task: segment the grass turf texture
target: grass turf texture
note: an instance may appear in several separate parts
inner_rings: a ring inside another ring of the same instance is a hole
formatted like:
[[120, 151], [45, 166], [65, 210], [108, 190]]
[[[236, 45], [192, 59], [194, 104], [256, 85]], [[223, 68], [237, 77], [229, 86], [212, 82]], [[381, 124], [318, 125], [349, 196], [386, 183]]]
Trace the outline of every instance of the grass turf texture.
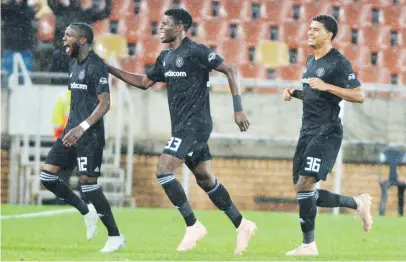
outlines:
[[[187, 253], [177, 253], [175, 250], [185, 231], [184, 222], [177, 210], [135, 208], [115, 208], [113, 211], [120, 229], [127, 239], [127, 246], [115, 253], [109, 254], [98, 253], [108, 237], [103, 224], [99, 221], [98, 233], [93, 241], [86, 241], [85, 229], [82, 217], [78, 212], [45, 217], [1, 220], [1, 260], [82, 260], [185, 260], [189, 261], [228, 260], [406, 260], [406, 225], [405, 218], [393, 217], [376, 217], [371, 232], [366, 233], [362, 230], [360, 218], [350, 215], [332, 216], [328, 214], [318, 215], [316, 222], [316, 238], [320, 255], [316, 259], [303, 257], [299, 258], [285, 256], [286, 251], [293, 249], [301, 242], [301, 233], [297, 213], [257, 212], [243, 212], [246, 217], [256, 222], [259, 229], [251, 241], [248, 251], [241, 256], [233, 256], [236, 240], [236, 230], [221, 211], [196, 211], [198, 219], [208, 228], [208, 235], [199, 243], [195, 249]], [[2, 205], [1, 216], [62, 209], [60, 207], [19, 206]]]

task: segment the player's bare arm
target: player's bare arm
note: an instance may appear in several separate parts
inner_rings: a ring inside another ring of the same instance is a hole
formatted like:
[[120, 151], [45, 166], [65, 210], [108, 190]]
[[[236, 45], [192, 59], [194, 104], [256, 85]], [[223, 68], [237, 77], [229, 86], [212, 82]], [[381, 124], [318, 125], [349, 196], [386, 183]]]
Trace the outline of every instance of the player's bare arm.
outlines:
[[237, 74], [234, 68], [229, 64], [224, 61], [215, 69], [218, 71], [224, 73], [227, 77], [230, 89], [233, 97], [234, 112], [235, 121], [236, 123], [239, 127], [241, 132], [248, 130], [249, 126], [249, 122], [243, 110], [241, 99], [241, 92], [238, 84], [236, 80], [237, 78]]
[[146, 90], [154, 84], [155, 82], [147, 77], [146, 75], [127, 72], [114, 67], [109, 65], [107, 65], [108, 69], [108, 72], [123, 81], [133, 86], [141, 89]]
[[[110, 93], [108, 92], [104, 92], [98, 95], [99, 103], [98, 105], [90, 116], [83, 122], [78, 126], [73, 128], [66, 134], [62, 140], [62, 141], [64, 145], [69, 147], [75, 144], [89, 127], [93, 125], [97, 122], [109, 111], [110, 107]], [[83, 123], [87, 123], [87, 125], [85, 124]]]
[[318, 78], [312, 78], [310, 81], [310, 87], [313, 89], [317, 89], [317, 90], [329, 92], [345, 100], [350, 102], [354, 102], [363, 103], [365, 99], [365, 94], [364, 89], [360, 86], [352, 89], [346, 88], [341, 88], [341, 87], [325, 83], [324, 81]]
[[285, 88], [283, 92], [283, 97], [285, 101], [291, 101], [293, 97], [301, 100], [303, 100], [304, 94], [303, 95], [303, 90], [299, 89], [291, 89]]

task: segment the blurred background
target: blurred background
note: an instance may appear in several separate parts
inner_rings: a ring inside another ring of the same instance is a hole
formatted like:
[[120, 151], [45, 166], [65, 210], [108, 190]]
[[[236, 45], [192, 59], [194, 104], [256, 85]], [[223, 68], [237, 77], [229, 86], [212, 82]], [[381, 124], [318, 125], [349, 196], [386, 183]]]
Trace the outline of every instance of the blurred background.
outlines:
[[[188, 34], [194, 41], [205, 44], [235, 66], [239, 73], [244, 107], [251, 124], [250, 130], [242, 135], [233, 121], [232, 99], [224, 76], [213, 71], [208, 86], [211, 90], [211, 107], [214, 125], [210, 146], [214, 157], [213, 168], [220, 181], [226, 185], [238, 207], [243, 210], [263, 210], [292, 211], [297, 209], [296, 198], [292, 185], [292, 159], [300, 130], [302, 105], [301, 101], [283, 102], [281, 91], [287, 87], [301, 88], [301, 78], [307, 56], [312, 53], [307, 46], [307, 28], [312, 17], [319, 14], [331, 14], [339, 22], [339, 32], [333, 43], [351, 62], [360, 81], [367, 91], [368, 98], [364, 104], [342, 103], [342, 118], [344, 126], [345, 140], [336, 164], [327, 181], [318, 185], [323, 188], [349, 195], [368, 193], [374, 198], [372, 211], [374, 215], [403, 215], [403, 199], [406, 178], [406, 0], [399, 0], [202, 0], [2, 0], [1, 95], [1, 203], [24, 204], [64, 204], [39, 185], [39, 170], [54, 140], [63, 129], [69, 112], [69, 92], [67, 88], [67, 67], [69, 60], [60, 51], [64, 29], [72, 22], [85, 22], [92, 25], [95, 35], [93, 49], [108, 62], [128, 71], [142, 73], [153, 65], [158, 54], [166, 46], [160, 43], [158, 28], [165, 9], [182, 6], [192, 14], [194, 23]], [[155, 170], [160, 153], [170, 135], [170, 121], [164, 84], [157, 83], [148, 93], [133, 89], [111, 76], [112, 108], [106, 117], [106, 145], [100, 183], [109, 200], [116, 206], [172, 207], [155, 177]], [[195, 180], [187, 168], [183, 167], [176, 172], [184, 186], [193, 207], [197, 209], [213, 209], [213, 204], [195, 184]], [[63, 170], [62, 174], [76, 190], [77, 182], [74, 170]]]

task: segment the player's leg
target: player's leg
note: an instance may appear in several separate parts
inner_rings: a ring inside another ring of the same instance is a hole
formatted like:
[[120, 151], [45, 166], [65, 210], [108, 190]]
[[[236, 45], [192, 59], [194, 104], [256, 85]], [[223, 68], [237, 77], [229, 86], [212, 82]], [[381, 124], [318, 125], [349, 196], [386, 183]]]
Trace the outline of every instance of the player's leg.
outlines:
[[84, 201], [72, 191], [69, 185], [62, 179], [58, 175], [62, 168], [68, 168], [73, 166], [72, 161], [72, 157], [71, 148], [65, 147], [59, 138], [54, 144], [47, 157], [44, 165], [42, 168], [40, 175], [40, 180], [44, 187], [55, 194], [59, 198], [64, 200], [65, 202], [74, 207], [83, 215], [86, 215], [89, 211], [88, 207]]
[[312, 141], [312, 137], [304, 136], [305, 137], [300, 137], [293, 160], [293, 180], [297, 194], [299, 206], [299, 219], [303, 236], [302, 244], [297, 248], [286, 253], [287, 256], [306, 255], [318, 256], [317, 247], [315, 243], [314, 228], [315, 230], [315, 220], [317, 212], [315, 195], [314, 189], [317, 182], [317, 174], [310, 172], [304, 172], [307, 167], [305, 160], [308, 154], [309, 145]]
[[242, 254], [248, 246], [249, 241], [257, 228], [255, 223], [244, 218], [233, 202], [226, 188], [217, 180], [213, 174], [211, 166], [211, 161], [212, 157], [207, 144], [206, 147], [198, 152], [194, 152], [192, 157], [187, 158], [186, 163], [189, 168], [193, 173], [199, 186], [206, 192], [215, 206], [226, 214], [230, 220], [237, 229], [237, 245], [234, 254]]
[[[124, 236], [121, 235], [118, 228], [109, 203], [98, 183], [98, 178], [100, 175], [100, 171], [102, 160], [103, 146], [96, 144], [88, 144], [84, 146], [80, 145], [77, 146], [77, 156], [79, 181], [83, 198], [92, 203], [94, 207], [93, 208], [90, 204], [88, 208], [96, 214], [96, 218], [94, 221], [94, 217], [85, 218], [86, 225], [92, 226], [92, 224], [100, 215], [100, 218], [107, 229], [108, 233], [108, 240], [105, 246], [100, 252], [114, 252], [125, 245], [125, 241]], [[91, 238], [95, 235], [87, 237]]]
[[[338, 194], [333, 193], [322, 189], [315, 190], [316, 205], [320, 207], [325, 207], [329, 208], [338, 207], [344, 207], [353, 209], [357, 211], [361, 218], [363, 223], [363, 227], [365, 231], [369, 231], [372, 225], [372, 218], [370, 214], [371, 198], [368, 194], [362, 194], [358, 196], [354, 197], [346, 196]], [[324, 151], [323, 158], [320, 168], [321, 174], [325, 174], [326, 177], [321, 177], [319, 178], [325, 180], [327, 176], [331, 171], [336, 161], [337, 156], [341, 146], [342, 137], [338, 135], [339, 136], [323, 136], [319, 138], [319, 144], [327, 144], [328, 142], [329, 147], [324, 149], [322, 147], [317, 150]]]
[[184, 219], [187, 227], [184, 237], [178, 246], [177, 251], [181, 252], [189, 250], [194, 248], [199, 240], [205, 236], [207, 232], [206, 228], [197, 220], [188, 200], [185, 192], [182, 186], [174, 175], [174, 171], [184, 162], [184, 159], [193, 141], [193, 135], [188, 133], [187, 131], [181, 131], [169, 140], [160, 157], [156, 174], [159, 182], [173, 205], [176, 206]]

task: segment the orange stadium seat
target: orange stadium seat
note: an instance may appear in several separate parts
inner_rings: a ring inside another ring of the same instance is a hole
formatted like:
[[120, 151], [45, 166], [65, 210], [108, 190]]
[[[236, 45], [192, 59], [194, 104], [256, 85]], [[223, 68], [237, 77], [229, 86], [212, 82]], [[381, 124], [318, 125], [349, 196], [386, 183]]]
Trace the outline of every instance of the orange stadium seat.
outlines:
[[268, 0], [264, 2], [265, 10], [265, 16], [263, 19], [267, 22], [275, 23], [276, 24], [280, 24], [287, 17], [289, 10], [291, 7], [291, 1], [287, 0]]
[[240, 77], [245, 78], [265, 79], [266, 79], [266, 76], [267, 70], [264, 66], [260, 64], [249, 63], [245, 63], [241, 65], [240, 64], [239, 69]]
[[349, 25], [343, 24], [338, 26], [340, 27], [339, 28], [338, 33], [333, 41], [333, 45], [337, 48], [344, 47], [344, 46], [351, 45], [351, 29]]
[[305, 1], [302, 5], [303, 13], [301, 19], [304, 23], [310, 23], [311, 19], [316, 16], [322, 14], [328, 14], [332, 8], [330, 4], [326, 1]]
[[105, 34], [110, 33], [110, 23], [109, 25], [110, 20], [108, 19], [102, 19], [104, 20], [100, 20], [92, 24], [93, 29], [95, 37], [101, 35]]
[[250, 8], [249, 3], [248, 1], [234, 0], [228, 0], [226, 1], [222, 1], [222, 7], [224, 10], [224, 16], [228, 19], [237, 19], [246, 20], [250, 17], [247, 16], [248, 11]]
[[256, 45], [260, 40], [269, 39], [269, 35], [266, 35], [267, 30], [265, 22], [264, 24], [259, 24], [258, 21], [254, 20], [249, 20], [251, 21], [245, 21], [242, 25], [243, 32], [245, 37], [245, 41], [247, 45]]
[[203, 0], [182, 0], [182, 7], [189, 12], [192, 16], [193, 20], [200, 20], [207, 17], [205, 16], [209, 15], [209, 13], [211, 1]]
[[119, 20], [124, 18], [129, 15], [134, 13], [132, 1], [130, 0], [113, 0], [112, 3], [112, 12], [109, 18], [109, 19], [114, 20]]
[[284, 42], [290, 47], [296, 47], [304, 45], [307, 45], [307, 31], [308, 25], [304, 23], [300, 23], [292, 21], [293, 22], [284, 22], [280, 29], [281, 36], [280, 40]]
[[340, 5], [340, 15], [339, 19], [340, 23], [345, 23], [351, 26], [352, 28], [357, 27], [361, 27], [363, 23], [368, 23], [368, 21], [366, 21], [366, 16], [368, 8], [363, 5], [359, 4], [351, 4], [347, 5]]
[[155, 36], [147, 35], [142, 38], [141, 38], [139, 43], [140, 45], [140, 52], [143, 56], [145, 65], [150, 65], [155, 64], [156, 60], [160, 53], [163, 49], [167, 48], [166, 44], [162, 44], [160, 39], [159, 36]]
[[229, 39], [225, 39], [220, 45], [218, 49], [217, 53], [221, 56], [229, 63], [235, 66], [236, 66], [245, 62], [248, 61], [248, 51], [245, 45], [243, 40]]
[[383, 18], [385, 24], [392, 27], [397, 29], [401, 27], [402, 21], [402, 16], [404, 21], [406, 18], [404, 18], [406, 15], [406, 6], [394, 5], [389, 5], [387, 6], [382, 8]]
[[297, 65], [291, 65], [277, 68], [277, 75], [279, 79], [293, 81], [297, 81], [301, 80], [305, 68], [304, 66], [300, 64], [295, 64]]
[[400, 83], [406, 86], [406, 71], [402, 71], [400, 74]]
[[54, 40], [55, 34], [55, 18], [53, 14], [51, 13], [46, 13], [48, 14], [43, 14], [40, 18], [38, 22], [38, 40], [43, 41], [50, 41]]
[[129, 72], [138, 73], [144, 73], [145, 71], [145, 65], [142, 57], [138, 56], [134, 57], [128, 57], [120, 59], [119, 60], [119, 64], [121, 69]]
[[146, 16], [140, 13], [138, 14], [133, 13], [123, 19], [120, 20], [119, 25], [119, 29], [118, 33], [126, 37], [128, 42], [131, 43], [137, 42], [143, 35], [151, 35], [151, 31], [150, 29], [148, 20]]
[[81, 0], [81, 4], [82, 8], [87, 9], [92, 7], [92, 0]]
[[381, 58], [381, 65], [388, 68], [391, 72], [398, 72], [402, 70], [402, 60], [404, 55], [402, 55], [402, 50], [404, 53], [404, 49], [400, 47], [392, 47], [381, 51], [382, 60]]
[[403, 28], [398, 31], [398, 33], [399, 45], [405, 47], [406, 47], [406, 27]]
[[375, 51], [381, 49], [385, 48], [390, 46], [390, 28], [389, 26], [379, 25], [372, 25], [370, 26], [362, 27], [359, 32], [359, 35], [358, 40], [359, 38], [358, 44], [368, 46], [370, 49]]
[[148, 14], [148, 18], [151, 22], [155, 21], [160, 23], [164, 15], [164, 12], [170, 7], [171, 1], [169, 0], [147, 0], [149, 1], [145, 1], [147, 6], [143, 6], [144, 10], [141, 10], [141, 12], [145, 12]]
[[208, 20], [202, 21], [201, 25], [202, 30], [202, 34], [200, 37], [209, 45], [219, 45], [223, 39], [224, 39], [227, 34], [227, 24], [225, 20], [220, 18], [213, 18]]

